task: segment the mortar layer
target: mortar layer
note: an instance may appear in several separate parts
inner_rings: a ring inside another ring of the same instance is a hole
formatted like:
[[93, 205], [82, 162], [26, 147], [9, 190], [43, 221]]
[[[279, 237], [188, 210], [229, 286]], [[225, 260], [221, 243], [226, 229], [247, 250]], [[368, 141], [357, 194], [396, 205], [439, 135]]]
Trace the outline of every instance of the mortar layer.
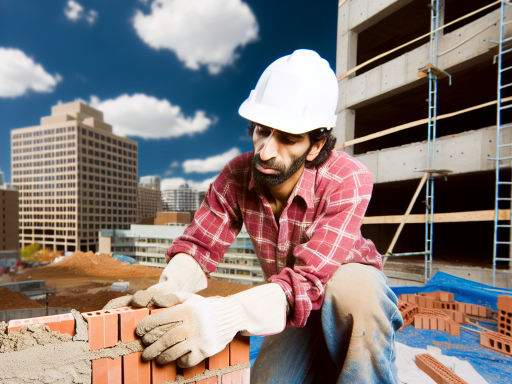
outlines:
[[24, 327], [17, 332], [7, 333], [8, 329], [8, 324], [4, 322], [0, 322], [0, 354], [21, 351], [40, 345], [43, 346], [49, 344], [53, 344], [67, 342], [71, 342], [73, 337], [68, 334], [61, 334], [57, 332], [51, 332], [48, 325], [40, 326], [34, 326]]

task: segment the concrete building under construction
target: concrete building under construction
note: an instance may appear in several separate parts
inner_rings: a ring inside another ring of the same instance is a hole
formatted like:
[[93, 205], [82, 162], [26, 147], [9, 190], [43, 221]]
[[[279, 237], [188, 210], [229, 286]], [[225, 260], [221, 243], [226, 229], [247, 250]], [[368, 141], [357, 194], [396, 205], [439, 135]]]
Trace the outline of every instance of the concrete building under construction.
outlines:
[[[339, 4], [336, 72], [339, 82], [338, 122], [335, 131], [339, 143], [347, 143], [344, 149], [371, 169], [374, 179], [374, 191], [362, 229], [362, 235], [372, 240], [384, 256], [427, 167], [429, 153], [436, 158], [431, 169], [452, 171], [446, 177], [437, 177], [432, 195], [432, 209], [434, 214], [433, 256], [435, 270], [445, 270], [455, 275], [492, 284], [493, 244], [496, 177], [497, 111], [501, 113], [502, 125], [512, 120], [511, 109], [496, 110], [498, 83], [511, 83], [510, 71], [502, 70], [498, 79], [498, 60], [501, 68], [510, 68], [512, 55], [496, 57], [500, 45], [505, 50], [511, 31], [507, 25], [500, 37], [501, 4], [495, 4], [472, 15], [492, 2], [477, 0], [473, 1], [449, 0], [439, 2], [437, 17], [431, 9], [437, 2], [428, 0], [341, 0]], [[411, 253], [425, 251], [425, 207], [428, 202], [423, 187], [392, 253]], [[368, 136], [384, 130], [416, 122], [429, 116], [429, 72], [437, 75], [437, 125], [434, 133], [437, 138], [433, 154], [427, 140], [428, 123], [424, 121], [405, 129], [399, 128], [393, 133], [374, 138]], [[496, 261], [498, 285], [511, 286], [508, 261]], [[500, 167], [505, 168], [500, 177], [510, 182], [509, 144], [502, 144]], [[423, 256], [395, 258], [387, 265], [388, 277], [405, 277], [389, 271], [390, 265], [407, 262], [409, 266], [423, 261]], [[500, 220], [510, 220], [509, 205], [500, 204]], [[497, 257], [508, 258], [509, 246], [497, 247]], [[500, 195], [510, 198], [510, 184], [502, 183]], [[422, 36], [423, 38], [379, 58], [382, 54]], [[502, 143], [511, 143], [510, 132], [503, 130], [501, 137]], [[512, 88], [501, 87], [501, 99], [512, 95]], [[480, 267], [478, 274], [470, 272], [460, 266]], [[504, 6], [504, 19], [512, 15], [512, 7]], [[509, 227], [499, 229], [508, 241]], [[418, 278], [406, 277], [424, 282], [418, 263]], [[432, 32], [436, 22], [440, 28], [436, 36]]]

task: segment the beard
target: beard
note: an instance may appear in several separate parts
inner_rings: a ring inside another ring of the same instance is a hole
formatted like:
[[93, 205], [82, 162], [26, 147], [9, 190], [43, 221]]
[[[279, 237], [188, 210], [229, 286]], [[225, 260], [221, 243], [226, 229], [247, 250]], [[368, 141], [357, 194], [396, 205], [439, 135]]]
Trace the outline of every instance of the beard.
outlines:
[[[305, 162], [310, 149], [310, 147], [301, 157], [293, 158], [292, 163], [288, 168], [282, 163], [277, 162], [275, 158], [273, 158], [267, 161], [262, 161], [259, 153], [254, 154], [252, 162], [253, 175], [255, 182], [271, 187], [276, 187], [288, 180], [294, 173], [298, 171]], [[275, 174], [266, 174], [259, 171], [256, 167], [258, 163], [279, 172]]]

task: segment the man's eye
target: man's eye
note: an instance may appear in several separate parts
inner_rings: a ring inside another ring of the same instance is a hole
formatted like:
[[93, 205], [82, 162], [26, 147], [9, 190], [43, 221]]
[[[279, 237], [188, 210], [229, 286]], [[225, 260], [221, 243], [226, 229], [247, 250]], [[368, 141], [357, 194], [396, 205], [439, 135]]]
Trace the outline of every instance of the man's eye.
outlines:
[[286, 144], [291, 145], [296, 143], [296, 141], [285, 136], [281, 138], [282, 142]]
[[272, 132], [271, 131], [270, 129], [259, 126], [257, 126], [257, 129], [259, 134], [267, 136], [268, 135]]

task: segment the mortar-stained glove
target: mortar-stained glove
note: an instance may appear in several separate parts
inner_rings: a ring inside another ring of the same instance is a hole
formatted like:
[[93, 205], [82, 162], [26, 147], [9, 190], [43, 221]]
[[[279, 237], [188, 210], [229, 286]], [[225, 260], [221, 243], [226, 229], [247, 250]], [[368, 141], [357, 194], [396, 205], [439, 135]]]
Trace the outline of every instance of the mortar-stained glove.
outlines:
[[154, 306], [154, 298], [159, 295], [169, 294], [176, 291], [195, 293], [208, 287], [208, 279], [197, 262], [190, 256], [184, 253], [179, 253], [170, 260], [160, 277], [159, 283], [152, 286], [145, 290], [138, 291], [133, 295], [129, 295], [110, 300], [103, 309], [104, 310], [128, 306], [139, 307], [150, 307]]
[[143, 359], [150, 360], [156, 358], [157, 363], [164, 364], [177, 360], [178, 366], [185, 368], [195, 366], [203, 360], [220, 352], [232, 341], [237, 332], [241, 331], [245, 335], [267, 335], [281, 332], [285, 327], [287, 302], [286, 297], [280, 286], [272, 283], [263, 285], [223, 298], [205, 298], [191, 293], [181, 292], [158, 296], [154, 299], [156, 304], [160, 306], [175, 306], [147, 317], [140, 322], [136, 329], [137, 335], [141, 336], [144, 344], [149, 345], [142, 353]]

